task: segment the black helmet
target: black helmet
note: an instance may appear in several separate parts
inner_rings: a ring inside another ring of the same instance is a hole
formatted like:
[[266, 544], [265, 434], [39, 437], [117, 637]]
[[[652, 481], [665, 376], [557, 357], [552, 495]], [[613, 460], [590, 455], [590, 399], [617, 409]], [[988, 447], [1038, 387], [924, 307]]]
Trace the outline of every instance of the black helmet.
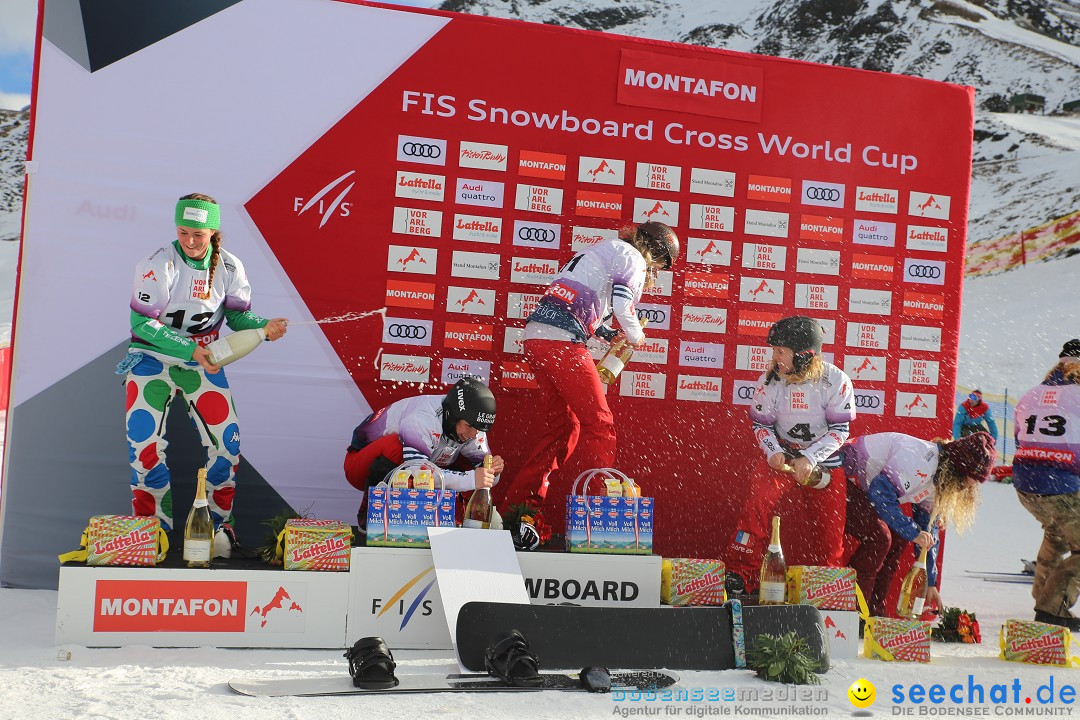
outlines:
[[770, 328], [767, 338], [767, 345], [775, 347], [783, 347], [791, 349], [794, 354], [794, 368], [796, 372], [801, 372], [809, 363], [814, 354], [820, 354], [824, 338], [824, 331], [818, 321], [806, 316], [792, 316], [781, 319]]
[[646, 245], [654, 259], [665, 262], [664, 269], [670, 270], [678, 259], [680, 251], [680, 246], [678, 238], [674, 231], [666, 224], [654, 221], [650, 221], [639, 225], [637, 230], [645, 241]]
[[450, 435], [459, 420], [464, 420], [472, 427], [479, 431], [488, 432], [495, 421], [496, 404], [493, 394], [485, 384], [473, 377], [463, 377], [452, 386], [442, 402], [444, 413], [444, 428]]

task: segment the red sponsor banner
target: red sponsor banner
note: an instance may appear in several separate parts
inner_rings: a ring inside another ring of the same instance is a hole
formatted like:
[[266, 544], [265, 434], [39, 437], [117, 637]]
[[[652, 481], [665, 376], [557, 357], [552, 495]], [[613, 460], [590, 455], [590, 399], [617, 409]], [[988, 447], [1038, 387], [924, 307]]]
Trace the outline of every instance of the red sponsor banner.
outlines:
[[756, 200], [787, 203], [791, 201], [791, 179], [785, 178], [755, 175], [750, 175], [747, 182], [747, 199]]
[[95, 584], [93, 619], [93, 632], [243, 632], [245, 628], [247, 583], [231, 581], [153, 581], [131, 580], [98, 580]]
[[576, 197], [576, 206], [575, 211], [576, 215], [619, 219], [622, 213], [622, 195], [618, 193], [612, 193], [578, 190]]
[[435, 297], [435, 285], [431, 283], [418, 283], [388, 279], [386, 286], [385, 304], [389, 306], [425, 309], [433, 309]]
[[522, 150], [519, 156], [518, 175], [525, 176], [561, 180], [565, 178], [566, 166], [566, 154], [561, 154]]
[[444, 346], [448, 348], [461, 349], [490, 350], [494, 344], [494, 326], [485, 324], [446, 322], [444, 333]]
[[800, 223], [800, 239], [820, 240], [830, 242], [843, 242], [844, 224], [844, 218], [840, 217], [828, 216], [802, 215]]
[[529, 365], [524, 362], [519, 362], [507, 361], [502, 364], [502, 375], [501, 382], [504, 387], [511, 388], [517, 388], [536, 389], [539, 387], [534, 375]]
[[686, 296], [722, 299], [729, 298], [730, 275], [725, 273], [709, 273], [693, 271], [687, 271], [684, 277], [683, 289]]
[[903, 305], [903, 314], [939, 319], [943, 317], [945, 305], [944, 297], [940, 295], [912, 292], [904, 292]]
[[646, 50], [623, 48], [621, 52], [619, 72], [617, 80], [617, 102], [621, 104], [675, 111], [754, 122], [760, 122], [763, 90], [763, 70], [759, 67], [731, 62], [729, 57], [721, 58], [700, 54], [695, 57], [654, 52]]
[[767, 337], [769, 331], [773, 324], [774, 324], [783, 317], [783, 313], [769, 313], [744, 310], [739, 310], [737, 320], [738, 320], [737, 331], [740, 334], [761, 337]]
[[856, 278], [884, 280], [891, 280], [895, 269], [895, 259], [889, 256], [883, 256], [855, 254], [852, 259], [851, 275]]

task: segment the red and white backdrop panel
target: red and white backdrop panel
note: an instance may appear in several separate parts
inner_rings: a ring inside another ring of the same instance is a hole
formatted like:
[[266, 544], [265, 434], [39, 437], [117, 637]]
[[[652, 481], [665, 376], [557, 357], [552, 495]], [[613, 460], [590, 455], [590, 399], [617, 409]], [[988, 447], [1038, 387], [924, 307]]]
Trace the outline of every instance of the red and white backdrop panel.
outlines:
[[[756, 451], [745, 413], [752, 387], [768, 359], [765, 334], [772, 321], [794, 312], [819, 318], [828, 331], [826, 354], [854, 378], [859, 408], [854, 433], [897, 430], [928, 437], [945, 433], [951, 419], [970, 173], [973, 90], [919, 79], [480, 17], [335, 1], [264, 0], [238, 3], [103, 68], [89, 73], [45, 39], [41, 44], [15, 344], [12, 420], [86, 367], [122, 352], [133, 265], [172, 237], [171, 204], [182, 193], [203, 190], [221, 199], [228, 246], [244, 261], [253, 284], [256, 312], [302, 320], [347, 319], [292, 327], [287, 338], [231, 366], [247, 460], [288, 503], [326, 518], [354, 519], [357, 499], [340, 466], [351, 428], [372, 408], [418, 392], [439, 392], [465, 372], [489, 381], [500, 405], [492, 442], [512, 470], [535, 430], [532, 379], [519, 346], [524, 320], [558, 266], [623, 225], [655, 218], [675, 227], [684, 245], [680, 263], [638, 307], [649, 320], [649, 342], [608, 394], [619, 432], [618, 465], [657, 498], [661, 554], [709, 556], [735, 516]], [[35, 489], [41, 465], [58, 452], [46, 436], [30, 452], [9, 446], [3, 517], [52, 517], [65, 502], [77, 516], [105, 485], [116, 492], [121, 513], [127, 483], [121, 402], [117, 399], [113, 445], [79, 449], [77, 462], [102, 483], [71, 480], [44, 513]], [[279, 39], [251, 27], [288, 27], [305, 53], [283, 52]], [[77, 395], [50, 400], [57, 415], [79, 411]], [[193, 91], [206, 112], [178, 111]], [[385, 306], [386, 316], [346, 319]]]

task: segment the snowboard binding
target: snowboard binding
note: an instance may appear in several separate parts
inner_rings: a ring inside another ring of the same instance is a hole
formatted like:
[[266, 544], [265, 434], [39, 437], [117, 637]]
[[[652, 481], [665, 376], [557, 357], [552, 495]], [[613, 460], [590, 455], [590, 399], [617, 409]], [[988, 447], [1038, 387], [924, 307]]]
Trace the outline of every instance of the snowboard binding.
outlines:
[[363, 689], [387, 689], [397, 686], [399, 682], [395, 675], [396, 664], [390, 651], [381, 637], [366, 637], [358, 640], [344, 655], [349, 661], [349, 671], [355, 687]]
[[607, 668], [594, 666], [589, 666], [582, 669], [579, 675], [579, 682], [582, 688], [591, 693], [611, 693], [612, 681], [610, 672]]
[[528, 643], [517, 629], [498, 634], [489, 645], [485, 653], [485, 668], [488, 673], [513, 686], [520, 687], [537, 687], [543, 682], [539, 672], [539, 662], [537, 656], [530, 651]]

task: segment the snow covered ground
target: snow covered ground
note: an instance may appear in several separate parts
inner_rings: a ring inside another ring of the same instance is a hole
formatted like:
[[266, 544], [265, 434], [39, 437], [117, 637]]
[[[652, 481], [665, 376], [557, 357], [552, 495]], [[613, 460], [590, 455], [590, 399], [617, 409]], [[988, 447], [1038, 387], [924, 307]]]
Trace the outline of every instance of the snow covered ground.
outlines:
[[[603, 718], [636, 708], [650, 708], [657, 714], [686, 717], [738, 712], [734, 706], [767, 712], [792, 706], [790, 702], [691, 702], [637, 701], [576, 693], [512, 694], [460, 694], [257, 699], [233, 694], [225, 684], [229, 679], [347, 676], [347, 665], [340, 651], [58, 647], [53, 644], [57, 592], [0, 588], [0, 718], [46, 718], [187, 720], [194, 712], [217, 718], [273, 718], [376, 717], [382, 720], [429, 718]], [[1009, 663], [997, 658], [997, 630], [1006, 618], [1031, 618], [1030, 584], [989, 582], [965, 570], [1020, 571], [1022, 558], [1034, 557], [1042, 535], [1035, 521], [1020, 507], [1012, 487], [993, 484], [984, 487], [984, 501], [975, 528], [964, 536], [951, 535], [947, 543], [942, 589], [944, 602], [976, 612], [984, 634], [982, 645], [933, 644], [931, 665], [860, 660], [839, 663], [822, 678], [825, 698], [797, 703], [823, 717], [850, 717], [855, 709], [845, 694], [853, 681], [864, 677], [877, 687], [878, 699], [870, 709], [875, 717], [894, 715], [893, 687], [961, 683], [966, 695], [969, 680], [984, 687], [988, 700], [991, 685], [1020, 683], [1020, 703], [997, 707], [986, 705], [990, 716], [1024, 708], [1069, 710], [1067, 705], [1040, 706], [1034, 692], [1054, 676], [1055, 694], [1064, 683], [1080, 685], [1080, 674], [1075, 670]], [[718, 672], [681, 672], [683, 688], [748, 690], [779, 690], [781, 686], [757, 680], [748, 670]], [[452, 673], [456, 667], [448, 652], [399, 651], [399, 673]], [[945, 702], [939, 709], [964, 707]], [[919, 706], [906, 702], [917, 716]]]

